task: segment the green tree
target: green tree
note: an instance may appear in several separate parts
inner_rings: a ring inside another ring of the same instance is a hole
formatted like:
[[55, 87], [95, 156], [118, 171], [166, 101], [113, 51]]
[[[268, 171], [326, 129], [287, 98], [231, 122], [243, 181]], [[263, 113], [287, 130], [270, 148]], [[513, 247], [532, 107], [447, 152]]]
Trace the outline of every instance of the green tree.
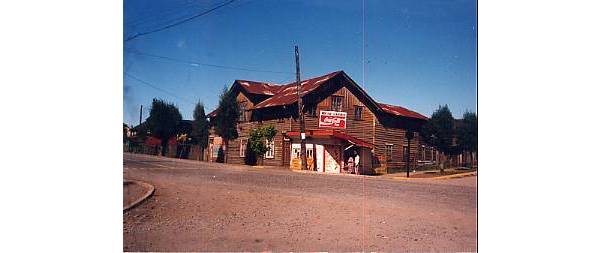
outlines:
[[235, 94], [228, 90], [227, 87], [224, 87], [219, 102], [214, 120], [214, 127], [216, 134], [222, 137], [224, 142], [225, 147], [224, 154], [224, 161], [225, 163], [227, 160], [228, 140], [238, 138], [237, 124], [240, 112], [239, 105], [236, 99]]
[[247, 146], [246, 159], [245, 159], [248, 164], [254, 165], [257, 159], [261, 161], [263, 156], [269, 149], [266, 144], [266, 140], [272, 141], [275, 136], [277, 132], [274, 126], [261, 126], [251, 130], [250, 135]]
[[123, 142], [124, 144], [127, 143], [128, 136], [127, 135], [127, 134], [129, 127], [127, 124], [123, 123]]
[[161, 147], [162, 145], [161, 155], [165, 156], [168, 145], [169, 138], [175, 136], [177, 133], [178, 126], [182, 118], [181, 114], [178, 109], [174, 104], [166, 102], [160, 99], [153, 99], [150, 115], [147, 120], [148, 126], [153, 136], [158, 137], [161, 141]]
[[472, 168], [474, 166], [473, 161], [473, 153], [477, 152], [477, 148], [478, 140], [477, 141], [478, 133], [478, 129], [477, 116], [475, 113], [466, 111], [463, 115], [463, 121], [461, 125], [457, 127], [456, 131], [457, 145], [461, 150], [469, 152], [471, 164], [470, 164]]
[[208, 144], [209, 130], [209, 123], [206, 116], [204, 106], [202, 102], [198, 102], [195, 107], [193, 114], [192, 131], [191, 138], [192, 136], [192, 143], [198, 145], [200, 149], [200, 155], [198, 159], [204, 154], [204, 151]]
[[440, 163], [440, 170], [443, 174], [445, 163], [445, 156], [451, 152], [452, 148], [454, 133], [454, 119], [447, 105], [443, 106], [439, 106], [425, 125], [420, 129], [420, 135], [426, 143], [434, 147], [443, 154]]

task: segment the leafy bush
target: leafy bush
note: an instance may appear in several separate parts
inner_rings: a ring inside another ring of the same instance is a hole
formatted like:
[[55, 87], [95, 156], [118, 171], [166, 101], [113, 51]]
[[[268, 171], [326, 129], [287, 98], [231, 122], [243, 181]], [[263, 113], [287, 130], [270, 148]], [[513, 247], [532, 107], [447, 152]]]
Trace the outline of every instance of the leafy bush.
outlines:
[[216, 162], [220, 163], [224, 163], [224, 152], [223, 147], [219, 147]]
[[[256, 163], [257, 158], [262, 157], [269, 150], [266, 144], [266, 140], [272, 141], [277, 133], [275, 127], [271, 126], [261, 126], [263, 127], [258, 127], [251, 130], [250, 135], [247, 146], [246, 158], [248, 164], [257, 164]], [[253, 162], [249, 163], [248, 162]]]
[[246, 144], [245, 155], [244, 159], [245, 163], [245, 164], [250, 165], [256, 165], [257, 163], [257, 158], [255, 153], [249, 148], [249, 144]]

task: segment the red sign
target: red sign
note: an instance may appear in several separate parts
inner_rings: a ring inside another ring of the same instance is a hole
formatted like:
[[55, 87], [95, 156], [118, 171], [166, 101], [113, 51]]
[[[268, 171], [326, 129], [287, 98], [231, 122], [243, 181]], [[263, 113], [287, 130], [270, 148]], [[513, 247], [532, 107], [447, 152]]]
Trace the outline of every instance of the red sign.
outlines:
[[328, 128], [340, 128], [345, 129], [346, 127], [346, 122], [347, 114], [346, 112], [328, 111], [320, 111], [319, 122], [319, 127]]

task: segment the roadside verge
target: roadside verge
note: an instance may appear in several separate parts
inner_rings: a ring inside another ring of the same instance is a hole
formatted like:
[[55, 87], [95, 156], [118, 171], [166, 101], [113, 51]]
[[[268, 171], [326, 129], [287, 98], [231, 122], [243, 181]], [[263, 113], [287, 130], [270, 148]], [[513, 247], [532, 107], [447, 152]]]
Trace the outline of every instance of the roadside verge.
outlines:
[[129, 204], [123, 208], [123, 212], [125, 212], [138, 205], [148, 198], [154, 194], [155, 188], [154, 186], [148, 183], [140, 181], [127, 179], [124, 179], [124, 183], [127, 183], [136, 184], [142, 187], [146, 190], [144, 194], [139, 198]]
[[477, 171], [473, 171], [473, 172], [460, 173], [456, 174], [435, 177], [423, 178], [412, 178], [403, 176], [387, 177], [388, 178], [396, 180], [413, 180], [417, 181], [422, 180], [438, 180], [451, 179], [467, 177], [471, 176], [475, 176], [477, 175]]

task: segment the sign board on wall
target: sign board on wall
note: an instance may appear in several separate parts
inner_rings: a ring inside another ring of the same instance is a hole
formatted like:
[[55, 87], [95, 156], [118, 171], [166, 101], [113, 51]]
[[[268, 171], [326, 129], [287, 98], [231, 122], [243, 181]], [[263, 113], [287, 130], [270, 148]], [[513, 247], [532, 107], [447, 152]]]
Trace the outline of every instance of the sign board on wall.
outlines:
[[319, 119], [319, 127], [326, 128], [338, 128], [345, 129], [346, 125], [347, 113], [345, 112], [329, 111], [325, 111], [321, 110], [320, 112]]

